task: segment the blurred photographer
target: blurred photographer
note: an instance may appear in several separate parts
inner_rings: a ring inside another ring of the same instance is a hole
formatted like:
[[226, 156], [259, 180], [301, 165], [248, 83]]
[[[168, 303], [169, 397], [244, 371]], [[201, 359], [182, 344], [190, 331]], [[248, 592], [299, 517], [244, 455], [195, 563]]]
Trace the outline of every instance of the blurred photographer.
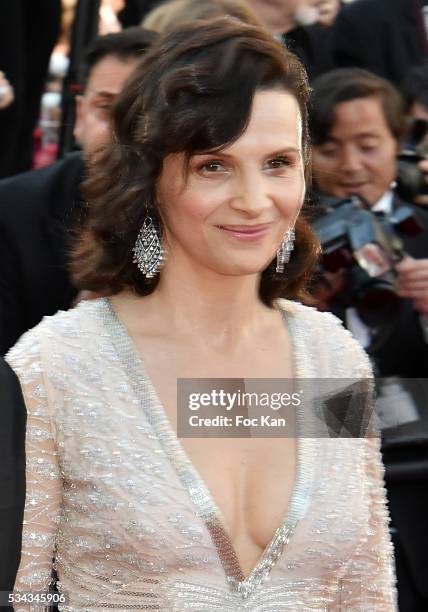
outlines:
[[[322, 194], [344, 200], [353, 194], [365, 200], [373, 212], [387, 214], [405, 204], [395, 192], [397, 168], [397, 157], [405, 128], [400, 95], [390, 83], [362, 69], [337, 69], [322, 76], [314, 82], [311, 104], [311, 130], [313, 142], [313, 165], [317, 190]], [[412, 237], [403, 237], [408, 256], [394, 267], [397, 274], [396, 293], [403, 298], [401, 311], [406, 311], [406, 321], [403, 330], [409, 341], [409, 332], [413, 331], [411, 341], [399, 344], [400, 348], [399, 354], [394, 354], [382, 347], [373, 356], [380, 375], [424, 376], [428, 374], [428, 350], [418, 315], [428, 316], [428, 229]], [[428, 228], [428, 215], [419, 209], [416, 213], [419, 221]], [[397, 334], [392, 333], [390, 342]], [[352, 328], [352, 320], [347, 324]], [[412, 203], [405, 203], [412, 208]], [[363, 341], [368, 349], [369, 344]]]
[[[352, 234], [353, 219], [368, 218], [368, 228], [384, 228], [386, 235], [392, 227], [394, 218], [405, 218], [415, 231], [410, 233], [391, 231], [392, 243], [398, 243], [400, 255], [392, 263], [389, 286], [381, 279], [370, 278], [354, 249], [354, 262], [333, 272], [324, 272], [315, 291], [322, 308], [334, 312], [361, 343], [371, 358], [376, 375], [382, 378], [379, 385], [393, 381], [389, 388], [397, 393], [385, 394], [384, 408], [403, 416], [403, 422], [418, 421], [422, 410], [426, 410], [426, 398], [422, 406], [406, 389], [403, 378], [428, 378], [428, 336], [424, 332], [424, 323], [428, 314], [428, 212], [411, 202], [405, 202], [396, 194], [398, 159], [405, 127], [402, 97], [389, 82], [367, 71], [355, 68], [333, 70], [314, 81], [310, 113], [311, 134], [313, 143], [313, 168], [315, 184], [321, 205], [330, 198], [335, 198], [334, 215], [342, 214], [342, 221]], [[405, 491], [390, 483], [388, 489], [390, 508], [394, 529], [400, 611], [409, 612], [428, 609], [428, 587], [425, 579], [428, 569], [428, 531], [426, 523], [428, 508], [428, 483], [423, 479], [412, 484], [407, 481]], [[379, 301], [367, 299], [367, 289], [374, 281]], [[321, 219], [325, 222], [330, 209], [327, 205]], [[402, 456], [405, 466], [409, 456], [406, 450]]]

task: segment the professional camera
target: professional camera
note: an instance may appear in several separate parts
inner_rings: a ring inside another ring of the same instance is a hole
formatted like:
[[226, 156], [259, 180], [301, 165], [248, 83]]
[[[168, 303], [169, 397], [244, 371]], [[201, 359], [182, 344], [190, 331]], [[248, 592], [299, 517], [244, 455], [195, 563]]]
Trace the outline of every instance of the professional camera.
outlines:
[[403, 200], [413, 202], [418, 195], [428, 195], [428, 187], [425, 181], [424, 175], [418, 168], [418, 163], [428, 157], [428, 142], [426, 138], [428, 130], [428, 121], [419, 119], [413, 121], [406, 143], [403, 146], [398, 156], [397, 183], [397, 193]]
[[395, 292], [395, 266], [405, 255], [404, 245], [402, 237], [415, 235], [424, 229], [410, 207], [402, 206], [388, 215], [372, 212], [367, 203], [356, 195], [344, 200], [323, 197], [320, 201], [320, 215], [312, 224], [322, 246], [323, 256], [319, 272], [336, 272], [346, 268], [346, 285], [340, 293], [346, 305], [357, 309], [360, 317], [367, 325], [375, 327], [388, 320], [392, 320], [400, 306], [400, 299]]

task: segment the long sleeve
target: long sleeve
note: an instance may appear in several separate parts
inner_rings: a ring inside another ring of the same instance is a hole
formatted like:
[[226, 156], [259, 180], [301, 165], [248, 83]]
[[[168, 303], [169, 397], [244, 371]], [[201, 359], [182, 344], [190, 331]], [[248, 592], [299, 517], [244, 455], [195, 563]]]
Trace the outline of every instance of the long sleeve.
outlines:
[[15, 588], [21, 591], [46, 591], [51, 579], [52, 558], [61, 502], [62, 486], [58, 463], [58, 455], [55, 438], [55, 431], [51, 420], [49, 395], [43, 368], [43, 362], [37, 340], [37, 328], [25, 335], [7, 355], [7, 360], [18, 376], [20, 381], [27, 411], [26, 452], [26, 495], [22, 541], [22, 553]]
[[375, 438], [369, 438], [361, 441], [365, 444], [366, 457], [365, 468], [365, 483], [367, 492], [368, 510], [368, 532], [366, 537], [357, 547], [354, 555], [347, 566], [345, 574], [341, 579], [339, 600], [335, 609], [348, 612], [392, 612], [397, 610], [395, 582], [395, 575], [393, 563], [393, 549], [388, 530], [389, 517], [386, 502], [386, 495], [383, 480], [384, 470], [381, 461], [379, 447], [379, 440]]

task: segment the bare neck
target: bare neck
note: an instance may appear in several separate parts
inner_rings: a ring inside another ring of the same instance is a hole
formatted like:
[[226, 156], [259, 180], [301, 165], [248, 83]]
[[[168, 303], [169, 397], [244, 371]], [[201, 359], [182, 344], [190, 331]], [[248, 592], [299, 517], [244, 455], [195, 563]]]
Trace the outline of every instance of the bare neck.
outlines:
[[243, 276], [225, 276], [206, 269], [201, 270], [194, 266], [175, 268], [172, 264], [161, 272], [161, 278], [157, 289], [149, 296], [142, 298], [126, 293], [112, 299], [113, 304], [125, 320], [132, 334], [156, 334], [174, 336], [198, 335], [206, 341], [221, 344], [234, 343], [259, 330], [273, 316], [278, 314], [262, 303], [258, 295], [260, 278], [258, 274]]

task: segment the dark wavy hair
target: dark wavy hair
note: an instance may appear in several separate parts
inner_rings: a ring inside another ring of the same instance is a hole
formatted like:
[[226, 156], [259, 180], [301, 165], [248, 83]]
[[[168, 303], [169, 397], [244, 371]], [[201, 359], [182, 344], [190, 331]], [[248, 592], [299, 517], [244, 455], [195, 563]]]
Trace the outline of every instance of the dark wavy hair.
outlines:
[[[103, 155], [99, 155], [92, 165], [84, 189], [88, 205], [86, 222], [74, 252], [72, 274], [77, 288], [112, 295], [128, 288], [140, 295], [149, 295], [155, 288], [160, 278], [146, 279], [133, 262], [133, 248], [139, 231], [148, 212], [157, 223], [162, 234], [162, 220], [156, 201], [156, 182], [162, 170], [163, 160], [170, 154], [183, 152], [188, 162], [193, 154], [222, 149], [237, 140], [245, 130], [250, 118], [253, 97], [256, 91], [275, 89], [289, 91], [298, 101], [303, 123], [302, 144], [307, 184], [310, 179], [310, 152], [307, 122], [308, 87], [306, 73], [297, 58], [281, 46], [265, 29], [245, 24], [233, 18], [226, 17], [186, 25], [161, 37], [146, 55], [128, 81], [113, 110], [113, 136]], [[318, 242], [301, 213], [296, 225], [296, 244], [285, 274], [276, 274], [274, 260], [262, 273], [259, 294], [264, 304], [271, 305], [275, 298], [308, 299], [305, 288], [318, 254]]]

